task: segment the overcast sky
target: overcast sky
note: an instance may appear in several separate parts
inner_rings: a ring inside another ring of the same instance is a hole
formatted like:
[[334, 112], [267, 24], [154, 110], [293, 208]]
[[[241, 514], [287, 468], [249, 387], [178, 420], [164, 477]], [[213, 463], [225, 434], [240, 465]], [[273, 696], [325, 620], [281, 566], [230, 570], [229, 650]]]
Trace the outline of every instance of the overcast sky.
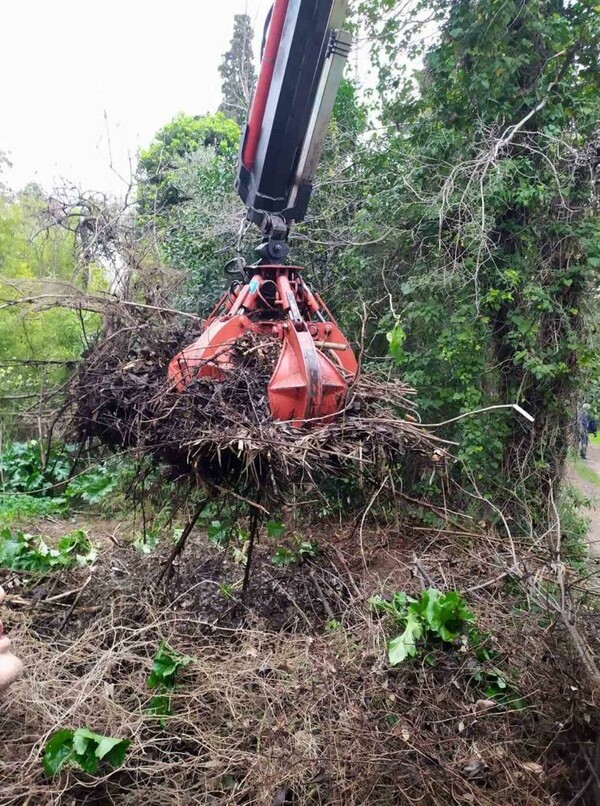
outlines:
[[30, 181], [38, 181], [47, 190], [64, 179], [89, 189], [118, 193], [124, 190], [138, 147], [148, 145], [156, 131], [180, 111], [196, 115], [216, 111], [220, 101], [219, 64], [231, 38], [234, 14], [248, 12], [258, 33], [272, 0], [103, 0], [94, 3], [83, 0], [20, 0], [3, 4], [0, 37], [0, 75], [2, 79], [0, 110], [0, 150], [7, 153], [14, 166], [3, 180], [15, 190]]

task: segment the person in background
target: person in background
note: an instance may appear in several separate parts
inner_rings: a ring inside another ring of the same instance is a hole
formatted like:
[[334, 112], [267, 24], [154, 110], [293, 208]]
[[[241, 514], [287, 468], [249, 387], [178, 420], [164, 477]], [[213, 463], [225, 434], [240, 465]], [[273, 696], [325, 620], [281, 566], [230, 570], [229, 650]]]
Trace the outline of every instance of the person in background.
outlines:
[[[2, 623], [0, 620], [0, 694], [4, 692], [8, 687], [12, 683], [21, 675], [23, 668], [22, 662], [10, 651], [11, 645], [10, 639], [3, 635], [3, 630]], [[4, 589], [0, 585], [0, 603], [1, 605], [5, 597]]]
[[589, 442], [589, 434], [591, 433], [595, 436], [597, 436], [597, 424], [595, 418], [592, 417], [589, 404], [583, 404], [581, 412], [578, 418], [579, 446], [579, 451], [581, 458], [585, 459], [587, 455], [587, 450]]

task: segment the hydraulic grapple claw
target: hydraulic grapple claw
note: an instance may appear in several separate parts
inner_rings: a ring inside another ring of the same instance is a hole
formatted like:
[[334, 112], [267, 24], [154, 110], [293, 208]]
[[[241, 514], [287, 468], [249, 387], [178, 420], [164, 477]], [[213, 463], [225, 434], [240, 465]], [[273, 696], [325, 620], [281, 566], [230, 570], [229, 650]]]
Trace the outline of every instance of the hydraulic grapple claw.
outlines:
[[357, 372], [357, 364], [350, 346], [324, 307], [302, 282], [297, 267], [261, 266], [249, 282], [226, 295], [209, 318], [203, 334], [171, 360], [168, 371], [169, 377], [179, 391], [183, 391], [196, 379], [204, 377], [223, 378], [226, 374], [237, 370], [236, 347], [243, 338], [252, 333], [267, 336], [280, 342], [281, 351], [267, 389], [272, 417], [278, 421], [289, 421], [296, 427], [308, 422], [325, 423], [344, 407], [349, 382]]

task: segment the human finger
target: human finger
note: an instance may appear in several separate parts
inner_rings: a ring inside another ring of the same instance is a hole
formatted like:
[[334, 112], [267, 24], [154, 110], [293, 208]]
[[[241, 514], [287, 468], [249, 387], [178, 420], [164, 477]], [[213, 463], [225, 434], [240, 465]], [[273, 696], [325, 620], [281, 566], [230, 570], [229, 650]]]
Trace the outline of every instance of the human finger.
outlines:
[[11, 653], [0, 654], [0, 692], [16, 680], [21, 675], [23, 668], [21, 661], [16, 656]]

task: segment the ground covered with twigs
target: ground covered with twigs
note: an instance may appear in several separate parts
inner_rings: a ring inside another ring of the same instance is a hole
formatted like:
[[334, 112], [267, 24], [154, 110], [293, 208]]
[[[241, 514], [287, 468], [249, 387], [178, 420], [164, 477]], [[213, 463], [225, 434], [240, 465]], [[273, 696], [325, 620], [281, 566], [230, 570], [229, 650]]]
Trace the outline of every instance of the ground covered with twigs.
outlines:
[[[156, 585], [156, 575], [170, 548], [166, 540], [153, 553], [142, 554], [121, 535], [117, 522], [91, 523], [91, 538], [100, 548], [94, 565], [43, 577], [3, 572], [0, 580], [9, 592], [4, 618], [28, 670], [0, 708], [0, 801], [4, 804], [274, 804], [481, 804], [491, 806], [593, 803], [599, 791], [595, 782], [598, 725], [597, 694], [558, 611], [554, 569], [542, 561], [539, 545], [509, 544], [505, 537], [464, 521], [444, 528], [410, 527], [407, 522], [304, 526], [303, 538], [319, 541], [319, 556], [287, 567], [273, 566], [270, 539], [261, 532], [245, 605], [238, 598], [243, 569], [229, 550], [209, 545], [203, 529], [195, 530], [166, 587]], [[372, 594], [417, 593], [428, 587], [463, 592], [491, 660], [478, 659], [464, 642], [436, 645], [399, 666], [390, 667], [385, 651], [391, 624], [368, 605]], [[85, 727], [99, 733], [131, 740], [123, 765], [116, 769], [105, 766], [94, 777], [73, 766], [48, 779], [40, 765], [44, 744], [55, 729]], [[151, 693], [146, 684], [159, 641], [195, 659], [181, 671], [171, 701], [172, 715], [162, 721], [146, 712]], [[578, 625], [592, 654], [600, 648], [596, 626], [584, 607], [585, 587], [572, 571], [563, 568], [564, 597], [579, 597]], [[506, 684], [506, 697], [485, 687], [500, 677]]]
[[338, 476], [359, 478], [361, 485], [377, 486], [389, 472], [390, 466], [444, 464], [444, 443], [418, 425], [412, 391], [406, 384], [363, 372], [351, 386], [345, 407], [332, 423], [312, 423], [302, 429], [271, 420], [266, 390], [281, 349], [278, 342], [247, 334], [232, 346], [236, 367], [222, 379], [199, 378], [183, 392], [175, 391], [167, 379], [168, 361], [201, 334], [201, 323], [193, 318], [178, 318], [176, 312], [128, 309], [106, 314], [104, 331], [83, 360], [71, 388], [72, 426], [81, 439], [92, 437], [117, 449], [126, 449], [170, 469], [171, 476], [193, 478], [198, 484], [217, 484], [280, 498], [292, 483], [315, 483]]

